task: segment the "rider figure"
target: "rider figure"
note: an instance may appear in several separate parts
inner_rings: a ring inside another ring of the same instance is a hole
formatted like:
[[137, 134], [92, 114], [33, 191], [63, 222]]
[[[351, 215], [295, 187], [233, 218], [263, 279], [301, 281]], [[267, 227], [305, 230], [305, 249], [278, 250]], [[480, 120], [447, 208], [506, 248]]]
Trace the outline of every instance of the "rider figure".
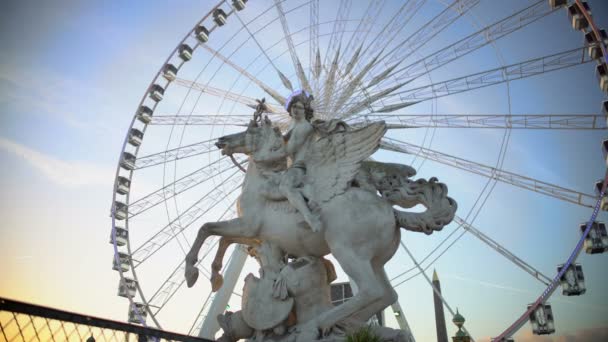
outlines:
[[293, 93], [286, 101], [285, 107], [292, 119], [291, 129], [284, 137], [286, 141], [285, 149], [277, 150], [275, 155], [269, 159], [277, 159], [289, 156], [292, 162], [290, 167], [282, 174], [279, 188], [279, 192], [301, 213], [313, 232], [319, 232], [322, 228], [322, 224], [319, 213], [311, 211], [301, 191], [305, 179], [306, 169], [306, 160], [310, 144], [314, 139], [314, 128], [310, 121], [313, 116], [313, 110], [311, 104], [313, 97], [308, 95], [305, 91], [300, 90]]

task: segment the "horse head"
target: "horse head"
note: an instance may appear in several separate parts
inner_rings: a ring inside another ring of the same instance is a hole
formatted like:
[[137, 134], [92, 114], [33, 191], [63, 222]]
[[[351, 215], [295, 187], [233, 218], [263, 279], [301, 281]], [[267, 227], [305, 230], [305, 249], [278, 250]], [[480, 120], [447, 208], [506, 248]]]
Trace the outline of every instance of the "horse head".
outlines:
[[222, 155], [231, 155], [235, 153], [241, 153], [253, 157], [254, 160], [265, 160], [264, 156], [272, 151], [284, 148], [284, 140], [278, 127], [273, 127], [270, 119], [266, 118], [259, 121], [251, 120], [246, 130], [242, 132], [224, 136], [219, 138], [215, 144], [221, 151]]

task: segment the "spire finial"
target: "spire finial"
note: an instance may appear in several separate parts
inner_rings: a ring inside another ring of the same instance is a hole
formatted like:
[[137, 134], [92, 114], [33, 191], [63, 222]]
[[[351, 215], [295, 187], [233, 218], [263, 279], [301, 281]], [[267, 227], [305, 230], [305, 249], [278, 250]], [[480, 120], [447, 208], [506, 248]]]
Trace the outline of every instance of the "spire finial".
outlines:
[[434, 269], [433, 274], [433, 281], [439, 281], [438, 275], [437, 274], [436, 269]]

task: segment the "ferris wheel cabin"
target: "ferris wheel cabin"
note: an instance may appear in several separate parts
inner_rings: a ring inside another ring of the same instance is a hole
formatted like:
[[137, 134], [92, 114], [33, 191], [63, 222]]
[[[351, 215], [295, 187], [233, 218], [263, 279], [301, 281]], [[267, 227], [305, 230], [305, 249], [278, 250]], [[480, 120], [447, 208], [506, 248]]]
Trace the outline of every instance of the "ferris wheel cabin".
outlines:
[[[600, 209], [604, 211], [608, 211], [608, 193], [605, 193], [601, 200], [600, 205]], [[598, 180], [595, 184], [595, 192], [598, 197], [601, 195], [601, 192], [603, 184], [603, 180]], [[608, 188], [607, 191], [608, 192]]]
[[128, 316], [128, 322], [131, 323], [140, 324], [145, 323], [147, 316], [147, 312], [145, 304], [139, 303], [132, 303], [132, 305], [130, 305]]
[[122, 176], [118, 176], [117, 180], [118, 180], [117, 184], [118, 183], [117, 187], [116, 192], [122, 195], [124, 195], [128, 193], [130, 188], [130, 180], [127, 178]]
[[132, 154], [128, 152], [123, 152], [122, 158], [121, 159], [120, 166], [129, 171], [133, 170], [135, 167], [136, 157]]
[[209, 37], [209, 33], [208, 29], [204, 26], [202, 25], [200, 25], [196, 27], [195, 32], [196, 37], [201, 43], [205, 43], [208, 41]]
[[127, 298], [131, 298], [135, 297], [137, 285], [137, 282], [133, 279], [125, 277], [124, 277], [120, 279], [118, 290], [118, 296]]
[[177, 75], [178, 69], [173, 64], [167, 63], [163, 68], [162, 76], [168, 81], [170, 82], [175, 80]]
[[[590, 230], [584, 242], [584, 246], [586, 254], [597, 254], [602, 253], [608, 250], [608, 233], [605, 224], [602, 222], [593, 222]], [[580, 226], [581, 233], [584, 233], [587, 225], [586, 223], [582, 223]]]
[[556, 9], [564, 6], [567, 5], [567, 0], [549, 0], [549, 4], [552, 9]]
[[597, 61], [603, 57], [602, 49], [601, 48], [601, 44], [608, 46], [608, 36], [605, 30], [601, 29], [599, 32], [601, 37], [601, 41], [599, 43], [594, 31], [590, 31], [585, 34], [585, 41], [588, 46], [588, 53], [590, 58]]
[[153, 112], [148, 106], [143, 106], [143, 105], [139, 108], [137, 116], [138, 120], [145, 124], [151, 123]]
[[186, 44], [182, 44], [179, 49], [179, 56], [184, 62], [188, 61], [192, 58], [193, 50], [190, 46]]
[[[568, 8], [568, 14], [571, 21], [572, 27], [576, 30], [585, 30], [590, 26], [588, 21], [576, 3], [572, 3]], [[589, 6], [586, 1], [582, 1], [583, 6], [588, 14], [591, 15], [591, 12]]]
[[115, 210], [114, 215], [116, 219], [120, 220], [124, 220], [127, 216], [127, 205], [121, 202], [117, 201], [114, 202], [115, 206]]
[[130, 267], [129, 260], [129, 255], [125, 253], [121, 252], [118, 252], [118, 264], [116, 258], [113, 258], [113, 270], [117, 270], [115, 271], [121, 270], [122, 272], [126, 272], [128, 271]]
[[137, 129], [133, 128], [132, 128], [129, 133], [129, 143], [134, 146], [140, 146], [143, 140], [143, 132]]
[[[116, 239], [115, 241], [117, 246], [125, 246], [128, 240], [128, 231], [122, 227], [116, 226], [115, 229], [116, 231], [115, 236], [116, 234]], [[110, 235], [110, 243], [114, 245], [114, 237], [112, 233]]]
[[[568, 268], [560, 278], [560, 284], [562, 288], [562, 294], [568, 296], [583, 295], [586, 291], [583, 272], [581, 264], [571, 264]], [[557, 271], [561, 272], [564, 267], [564, 264], [558, 266]]]
[[602, 63], [604, 64], [599, 64], [596, 68], [596, 75], [599, 83], [600, 89], [604, 92], [608, 94], [608, 73], [607, 68], [608, 70], [606, 63]]
[[225, 12], [221, 9], [219, 8], [214, 11], [213, 15], [215, 23], [219, 26], [223, 26], [226, 22], [227, 16]]
[[155, 101], [156, 102], [158, 102], [162, 100], [164, 95], [164, 90], [161, 85], [155, 84], [150, 88], [149, 94], [151, 99]]
[[[533, 333], [537, 335], [543, 335], [555, 333], [554, 320], [552, 312], [551, 305], [547, 303], [541, 303], [535, 310], [531, 312], [529, 317], [532, 328]], [[529, 304], [527, 309], [530, 309], [534, 304]]]
[[608, 139], [607, 139], [602, 142], [602, 147], [604, 158], [606, 161], [607, 167], [608, 165]]
[[245, 7], [245, 2], [246, 4], [247, 0], [233, 0], [232, 2], [232, 6], [238, 11], [240, 11], [244, 9]]

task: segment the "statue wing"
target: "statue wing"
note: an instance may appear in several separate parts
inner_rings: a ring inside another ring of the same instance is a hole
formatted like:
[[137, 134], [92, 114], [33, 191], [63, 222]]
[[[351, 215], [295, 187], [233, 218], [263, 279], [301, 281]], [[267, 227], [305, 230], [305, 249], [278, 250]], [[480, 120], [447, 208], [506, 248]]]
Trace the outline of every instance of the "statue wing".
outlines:
[[361, 162], [372, 155], [379, 147], [380, 141], [386, 131], [386, 124], [382, 121], [359, 129], [334, 133], [324, 137], [312, 144], [307, 165], [308, 182], [312, 186], [311, 199], [318, 204], [328, 201], [337, 195], [345, 192], [359, 170]]

